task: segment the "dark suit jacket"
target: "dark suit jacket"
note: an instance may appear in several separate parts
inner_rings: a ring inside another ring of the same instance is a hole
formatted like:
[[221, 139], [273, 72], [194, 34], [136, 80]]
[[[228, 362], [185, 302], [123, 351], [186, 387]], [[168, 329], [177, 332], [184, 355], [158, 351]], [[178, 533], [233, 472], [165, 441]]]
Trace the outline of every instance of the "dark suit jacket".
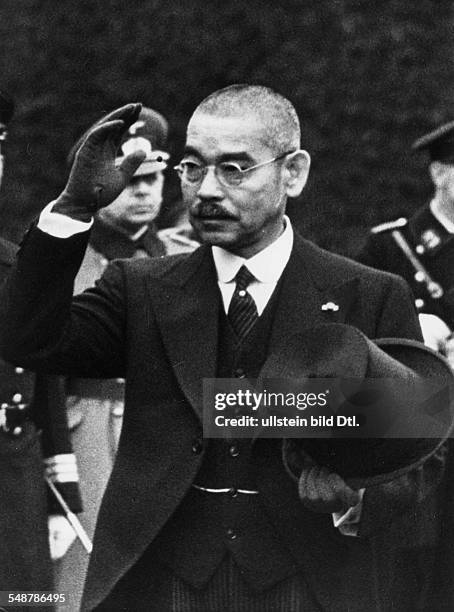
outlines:
[[[202, 378], [216, 375], [218, 309], [220, 300], [210, 248], [202, 247], [192, 254], [152, 260], [120, 261], [113, 263], [95, 288], [76, 298], [70, 314], [73, 281], [88, 237], [82, 234], [66, 240], [52, 238], [34, 228], [24, 242], [10, 289], [7, 324], [3, 331], [3, 349], [7, 357], [33, 367], [85, 377], [123, 377], [127, 378], [125, 418], [115, 465], [101, 508], [83, 607], [93, 609], [145, 551], [189, 489], [204, 457], [191, 451], [194, 440], [202, 436]], [[425, 530], [415, 509], [416, 499], [422, 499], [437, 480], [441, 464], [437, 458], [397, 482], [367, 492], [363, 511], [362, 538], [346, 538], [333, 528], [330, 516], [307, 512], [298, 501], [295, 485], [281, 469], [277, 475], [269, 473], [264, 449], [258, 485], [268, 515], [326, 611], [373, 609], [375, 597], [393, 600], [397, 590], [405, 602], [417, 586], [416, 576], [393, 575], [393, 570]], [[280, 349], [290, 336], [325, 320], [354, 324], [370, 337], [421, 337], [408, 288], [402, 280], [326, 252], [297, 236], [284, 276], [270, 342], [270, 351]], [[322, 312], [321, 305], [330, 300], [340, 305], [338, 312]], [[377, 571], [385, 581], [381, 595], [374, 591]], [[383, 569], [375, 567], [375, 558]]]

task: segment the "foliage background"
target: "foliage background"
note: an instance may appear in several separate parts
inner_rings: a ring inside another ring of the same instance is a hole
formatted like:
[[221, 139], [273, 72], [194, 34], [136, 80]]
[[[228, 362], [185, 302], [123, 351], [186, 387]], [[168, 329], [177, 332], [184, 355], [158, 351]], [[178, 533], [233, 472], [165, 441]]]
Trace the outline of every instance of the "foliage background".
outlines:
[[[139, 100], [165, 113], [172, 127], [170, 149], [177, 162], [182, 147], [186, 122], [196, 104], [210, 91], [234, 82], [251, 82], [272, 86], [293, 100], [303, 125], [303, 144], [313, 156], [313, 172], [302, 197], [291, 203], [290, 214], [301, 231], [322, 245], [349, 255], [356, 251], [371, 224], [411, 212], [431, 195], [431, 186], [424, 157], [410, 152], [413, 140], [443, 121], [454, 119], [453, 64], [453, 4], [451, 0], [285, 0], [165, 0], [2, 0], [0, 11], [0, 87], [9, 90], [17, 100], [17, 112], [10, 127], [5, 178], [0, 199], [4, 235], [17, 240], [30, 219], [62, 188], [67, 172], [65, 157], [73, 141], [101, 114], [126, 101]], [[173, 203], [178, 201], [178, 183], [169, 172], [167, 222], [172, 220]]]

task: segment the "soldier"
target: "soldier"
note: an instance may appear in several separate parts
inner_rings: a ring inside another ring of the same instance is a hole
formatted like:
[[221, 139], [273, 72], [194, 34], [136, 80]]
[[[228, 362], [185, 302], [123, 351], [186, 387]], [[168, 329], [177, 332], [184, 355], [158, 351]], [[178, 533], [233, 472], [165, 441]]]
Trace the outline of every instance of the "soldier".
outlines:
[[[364, 264], [401, 275], [409, 282], [413, 290], [425, 343], [446, 356], [452, 367], [454, 365], [454, 146], [454, 120], [416, 140], [412, 150], [425, 152], [430, 156], [429, 170], [435, 190], [432, 200], [420, 209], [409, 219], [402, 218], [374, 227], [364, 248], [357, 258]], [[454, 547], [451, 542], [454, 529], [454, 489], [452, 485], [452, 475], [454, 471], [454, 441], [451, 437], [449, 441], [445, 476], [440, 492], [440, 496], [434, 516], [438, 518], [439, 532], [439, 541], [436, 558], [431, 585], [427, 593], [428, 601], [438, 601], [440, 610], [454, 610], [454, 592], [451, 587], [454, 562]], [[421, 606], [424, 610], [433, 608]]]
[[401, 275], [409, 282], [413, 290], [426, 343], [450, 357], [452, 352], [451, 332], [454, 328], [454, 121], [442, 126], [417, 140], [412, 146], [413, 150], [427, 152], [430, 157], [429, 171], [436, 190], [431, 201], [420, 209], [409, 219], [401, 218], [372, 228], [368, 241], [358, 257], [359, 261], [373, 267]]
[[[63, 510], [52, 493], [46, 491], [45, 476], [52, 482], [73, 512], [81, 512], [75, 456], [72, 452], [64, 407], [64, 391], [61, 378], [53, 376], [36, 376], [31, 372], [0, 361], [0, 590], [43, 591], [52, 589], [53, 581], [51, 560], [63, 556], [76, 536], [71, 526], [63, 515]], [[8, 95], [0, 91], [0, 185], [3, 171], [3, 159], [1, 147], [6, 140], [6, 128], [13, 114], [13, 103]], [[17, 247], [0, 237], [0, 282], [4, 280], [14, 259]]]
[[[150, 108], [143, 108], [137, 121], [129, 129], [123, 139], [116, 165], [120, 165], [125, 155], [137, 149], [146, 151], [146, 158], [137, 170], [125, 190], [107, 207], [99, 211], [94, 221], [86, 254], [75, 282], [75, 294], [96, 283], [111, 259], [153, 257], [194, 250], [199, 244], [192, 239], [189, 224], [157, 231], [156, 221], [161, 209], [163, 196], [164, 174], [169, 156], [166, 151], [168, 124], [162, 115]], [[69, 379], [68, 384], [68, 398], [67, 407], [74, 448], [78, 459], [84, 508], [82, 523], [91, 536], [94, 531], [97, 513], [107, 481], [111, 471], [122, 424], [124, 387], [124, 379], [99, 380], [87, 379]], [[79, 603], [88, 559], [79, 542], [70, 552], [61, 565], [59, 579], [59, 589], [71, 592], [75, 606]], [[86, 132], [72, 148], [67, 160], [71, 165], [78, 148], [85, 139]]]

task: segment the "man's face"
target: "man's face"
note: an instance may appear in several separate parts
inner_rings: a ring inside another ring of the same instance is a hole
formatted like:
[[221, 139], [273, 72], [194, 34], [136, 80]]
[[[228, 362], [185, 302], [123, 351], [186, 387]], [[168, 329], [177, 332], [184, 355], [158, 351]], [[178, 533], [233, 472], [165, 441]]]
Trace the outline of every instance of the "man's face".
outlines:
[[99, 217], [106, 222], [130, 232], [137, 231], [141, 227], [151, 223], [159, 214], [162, 202], [162, 195], [164, 180], [164, 176], [162, 171], [158, 171], [150, 174], [138, 176], [134, 176], [128, 185], [118, 197], [108, 206], [99, 211]]
[[[220, 183], [211, 167], [200, 183], [189, 184], [182, 180], [183, 201], [188, 208], [191, 223], [201, 241], [213, 245], [217, 245], [243, 257], [250, 257], [272, 243], [283, 230], [283, 218], [287, 196], [282, 174], [282, 162], [277, 161], [245, 174], [241, 183], [235, 186], [227, 186]], [[240, 117], [220, 117], [196, 112], [188, 125], [185, 159], [204, 165], [210, 165], [222, 162], [235, 162], [243, 169], [269, 160], [284, 152], [271, 149], [266, 140], [266, 129], [253, 115]]]

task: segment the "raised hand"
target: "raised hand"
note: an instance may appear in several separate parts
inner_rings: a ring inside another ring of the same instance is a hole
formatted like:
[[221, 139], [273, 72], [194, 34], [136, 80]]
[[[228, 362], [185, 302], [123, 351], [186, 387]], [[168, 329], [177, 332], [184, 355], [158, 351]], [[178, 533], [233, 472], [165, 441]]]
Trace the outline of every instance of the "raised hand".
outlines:
[[112, 112], [97, 123], [84, 140], [76, 154], [67, 183], [62, 193], [57, 199], [52, 211], [67, 215], [78, 220], [89, 221], [95, 212], [111, 203], [120, 194], [130, 181], [135, 171], [145, 158], [146, 154], [140, 150], [127, 155], [119, 166], [115, 165], [116, 154], [123, 134], [137, 119], [141, 110], [141, 104], [128, 104]]

